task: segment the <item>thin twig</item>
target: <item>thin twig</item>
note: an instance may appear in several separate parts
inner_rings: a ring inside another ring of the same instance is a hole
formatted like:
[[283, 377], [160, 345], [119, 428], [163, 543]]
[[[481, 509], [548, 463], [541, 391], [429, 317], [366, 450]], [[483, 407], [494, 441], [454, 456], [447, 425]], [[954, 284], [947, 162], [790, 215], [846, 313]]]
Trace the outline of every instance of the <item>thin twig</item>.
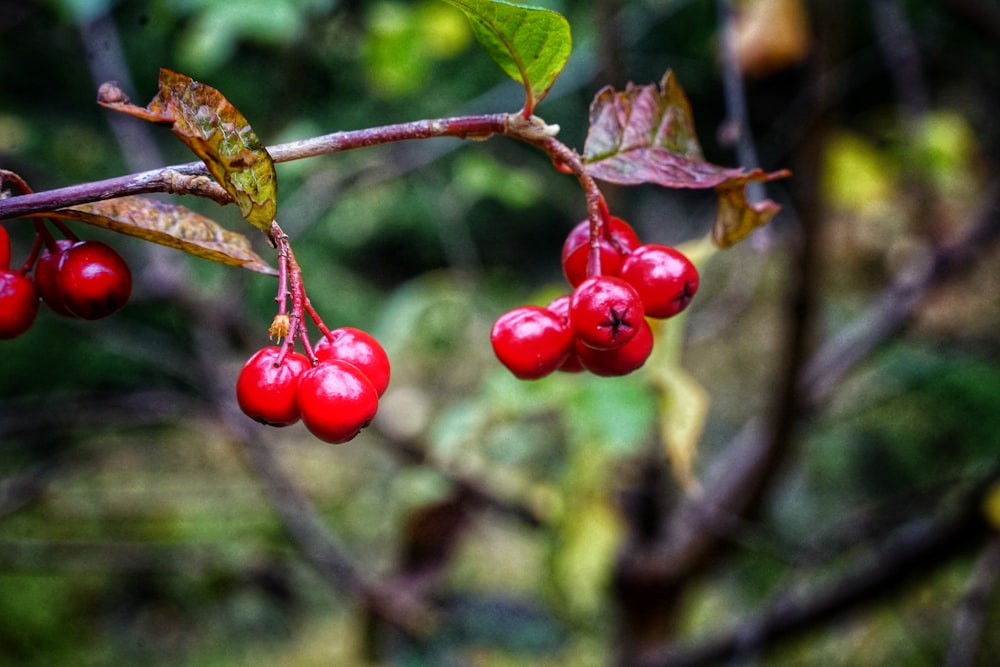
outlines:
[[[732, 0], [717, 0], [716, 5], [718, 26], [717, 30], [721, 54], [720, 60], [726, 115], [721, 134], [724, 139], [735, 145], [738, 163], [748, 170], [759, 167], [759, 160], [749, 123], [745, 89], [733, 36], [736, 13]], [[765, 198], [764, 183], [759, 181], [747, 183], [746, 195], [749, 202], [759, 202]], [[765, 227], [764, 233], [770, 234], [770, 227]]]
[[241, 447], [248, 465], [261, 484], [282, 524], [305, 558], [331, 588], [364, 601], [371, 611], [393, 626], [408, 634], [419, 635], [426, 633], [435, 623], [435, 614], [426, 604], [411, 597], [404, 591], [395, 591], [380, 585], [354, 562], [347, 549], [323, 521], [318, 511], [292, 476], [285, 470], [272, 446], [263, 435], [258, 425], [246, 417], [229, 397], [231, 383], [214, 360], [227, 357], [220, 333], [227, 325], [211, 307], [192, 302], [192, 306], [201, 310], [195, 316], [202, 325], [198, 328], [197, 360], [213, 408], [221, 422]]
[[991, 601], [1000, 578], [1000, 536], [995, 535], [985, 546], [970, 575], [969, 584], [956, 615], [952, 635], [951, 643], [944, 663], [946, 667], [973, 667], [976, 663], [976, 659]]
[[[221, 204], [230, 203], [230, 197], [209, 175], [204, 163], [197, 161], [15, 197], [0, 198], [0, 219], [21, 217], [34, 213], [52, 211], [74, 205], [131, 195], [158, 193], [199, 195], [210, 198]], [[530, 137], [531, 122], [513, 123], [506, 113], [415, 121], [350, 131], [336, 132], [303, 140], [284, 143], [266, 148], [273, 160], [278, 163], [394, 142], [450, 136], [460, 138], [486, 138], [494, 134], [508, 134]]]
[[[918, 259], [875, 299], [868, 311], [822, 346], [808, 361], [796, 383], [796, 401], [800, 408], [814, 407], [829, 395], [838, 381], [877, 346], [900, 329], [932, 288], [973, 265], [975, 257], [1000, 235], [1000, 182], [996, 182], [984, 196], [984, 204], [958, 240], [936, 248], [922, 259]], [[711, 490], [710, 496], [688, 498], [668, 517], [660, 541], [642, 553], [626, 554], [625, 568], [630, 562], [641, 564], [648, 576], [678, 584], [703, 569], [717, 553], [732, 517], [744, 517], [762, 491], [760, 469], [774, 457], [774, 435], [756, 422], [750, 422], [715, 461], [706, 475], [704, 487]], [[819, 606], [842, 610], [883, 590], [880, 581], [861, 577], [855, 584], [852, 595], [839, 597], [836, 589], [823, 593], [827, 598], [808, 611], [811, 618], [796, 622], [790, 610], [782, 611], [777, 620], [765, 618], [762, 635], [753, 634], [754, 642], [790, 633], [826, 617]], [[664, 646], [652, 652], [658, 657], [648, 664], [697, 664], [707, 656], [728, 655], [745, 639], [728, 635], [709, 642], [674, 662], [677, 651]], [[924, 546], [960, 548], [960, 543], [943, 540], [940, 545], [929, 535]], [[925, 266], [914, 279], [915, 266]], [[862, 581], [871, 586], [870, 592], [863, 590]]]
[[963, 502], [960, 509], [951, 515], [912, 525], [887, 541], [862, 563], [848, 570], [831, 582], [804, 592], [795, 592], [782, 597], [756, 618], [701, 644], [685, 649], [669, 647], [648, 654], [633, 662], [631, 667], [676, 667], [709, 664], [757, 652], [778, 638], [800, 633], [826, 620], [899, 589], [913, 574], [937, 567], [961, 553], [971, 543], [983, 536], [987, 529], [980, 510], [982, 494], [997, 478], [995, 471], [982, 480]]

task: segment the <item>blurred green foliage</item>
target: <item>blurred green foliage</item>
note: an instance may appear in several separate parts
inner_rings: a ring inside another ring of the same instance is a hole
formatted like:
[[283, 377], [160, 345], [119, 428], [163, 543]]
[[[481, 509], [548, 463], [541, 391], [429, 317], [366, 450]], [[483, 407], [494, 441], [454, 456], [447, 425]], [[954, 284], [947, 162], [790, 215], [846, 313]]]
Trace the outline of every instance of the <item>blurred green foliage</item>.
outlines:
[[[298, 426], [268, 434], [328, 525], [372, 574], [392, 572], [407, 516], [452, 492], [444, 471], [460, 471], [505, 499], [523, 501], [547, 520], [540, 529], [495, 512], [479, 516], [457, 549], [441, 586], [440, 601], [456, 621], [425, 645], [394, 644], [389, 651], [399, 665], [606, 665], [615, 640], [609, 576], [625, 532], [618, 500], [640, 460], [664, 455], [656, 436], [656, 393], [643, 381], [569, 376], [519, 383], [496, 364], [488, 345], [489, 325], [502, 310], [564, 292], [557, 258], [563, 237], [586, 212], [579, 188], [532, 149], [500, 140], [469, 144], [445, 138], [279, 164], [279, 219], [292, 238], [314, 304], [331, 325], [365, 326], [391, 353], [394, 375], [375, 429], [344, 447], [319, 446]], [[218, 348], [203, 335], [213, 312], [189, 311], [171, 299], [177, 280], [218, 311], [239, 311], [247, 326], [225, 331], [227, 355], [213, 360], [232, 377], [250, 351], [264, 344], [273, 309], [274, 281], [85, 228], [79, 234], [113, 241], [136, 267], [136, 298], [108, 322], [80, 323], [43, 313], [30, 333], [0, 350], [0, 663], [24, 665], [276, 665], [359, 664], [365, 634], [352, 600], [334, 595], [299, 558], [255, 479], [210, 407], [209, 388], [193, 360]], [[160, 66], [180, 70], [221, 90], [268, 144], [364, 126], [463, 113], [517, 111], [524, 94], [478, 48], [460, 12], [437, 0], [52, 1], [0, 4], [0, 167], [16, 171], [38, 190], [127, 173], [127, 146], [116, 145], [108, 113], [93, 103], [98, 82], [87, 64], [115, 55], [112, 41], [85, 41], [88, 25], [119, 41], [136, 104], [152, 98]], [[869, 360], [807, 430], [801, 459], [764, 513], [764, 544], [751, 545], [691, 589], [679, 625], [685, 638], [705, 638], [748, 617], [792, 582], [818, 574], [795, 565], [798, 554], [848, 531], [857, 515], [886, 501], [930, 513], [939, 488], [995, 465], [1000, 428], [999, 277], [987, 267], [919, 312], [910, 333]], [[822, 333], [832, 333], [855, 315], [924, 234], [913, 187], [935, 190], [934, 230], [954, 230], [970, 216], [997, 138], [995, 86], [1000, 56], [986, 37], [944, 14], [940, 3], [903, 2], [924, 49], [933, 110], [915, 143], [899, 119], [889, 75], [878, 60], [867, 2], [844, 3], [839, 61], [847, 74], [826, 153], [802, 156], [798, 141], [809, 120], [797, 115], [805, 73], [796, 67], [750, 85], [751, 122], [766, 169], [797, 161], [822, 166], [827, 225]], [[736, 160], [716, 131], [725, 114], [718, 71], [716, 6], [706, 1], [538, 2], [568, 15], [576, 51], [538, 114], [562, 127], [566, 143], [582, 148], [590, 99], [603, 84], [653, 83], [672, 67], [690, 97], [707, 157], [724, 165]], [[691, 314], [686, 365], [713, 397], [700, 460], [708, 462], [745, 420], [765, 412], [780, 361], [785, 268], [780, 255], [742, 246], [711, 260]], [[774, 664], [922, 664], [939, 662], [968, 564], [963, 560], [888, 605], [809, 636], [774, 655]], [[707, 233], [714, 203], [696, 194], [607, 188], [613, 207], [651, 241], [678, 243]], [[169, 133], [149, 126], [154, 166], [193, 159]], [[409, 466], [382, 444], [394, 438], [422, 443], [438, 468]], [[209, 203], [183, 203], [253, 236], [238, 215]], [[30, 224], [8, 222], [18, 259], [29, 251]], [[610, 54], [606, 6], [616, 11], [620, 50]], [[777, 234], [795, 230], [794, 208], [776, 220]], [[770, 193], [788, 205], [794, 178]], [[40, 489], [17, 503], [17, 483]], [[270, 250], [259, 235], [252, 238], [264, 258]], [[837, 571], [838, 551], [820, 571]]]

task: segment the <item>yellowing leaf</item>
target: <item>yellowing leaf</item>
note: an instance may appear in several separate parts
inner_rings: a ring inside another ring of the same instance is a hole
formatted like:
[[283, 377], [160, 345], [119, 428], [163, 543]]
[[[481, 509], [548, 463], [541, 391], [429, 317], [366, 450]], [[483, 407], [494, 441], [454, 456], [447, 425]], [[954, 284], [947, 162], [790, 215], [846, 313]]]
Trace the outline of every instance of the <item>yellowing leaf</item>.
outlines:
[[[710, 396], [700, 382], [683, 368], [680, 361], [684, 343], [684, 324], [687, 312], [668, 320], [651, 320], [655, 341], [652, 355], [642, 369], [657, 392], [660, 439], [671, 465], [672, 474], [679, 485], [687, 492], [695, 492], [698, 488], [694, 467], [708, 414]], [[679, 247], [701, 271], [718, 248], [707, 237], [687, 242]]]
[[241, 234], [227, 230], [208, 218], [183, 207], [148, 198], [134, 196], [108, 200], [61, 209], [54, 213], [60, 217], [75, 220], [178, 249], [208, 260], [265, 274], [276, 275], [276, 271], [254, 252], [248, 239]]
[[591, 616], [599, 612], [625, 531], [623, 520], [613, 503], [608, 491], [614, 460], [608, 451], [588, 445], [578, 444], [572, 448], [565, 473], [559, 481], [564, 511], [552, 520], [556, 538], [550, 545], [551, 550], [549, 558], [550, 578], [560, 602], [578, 615]]
[[244, 116], [218, 90], [171, 70], [161, 68], [158, 93], [145, 109], [131, 104], [122, 91], [112, 84], [101, 85], [97, 102], [106, 107], [153, 122], [170, 124], [172, 130], [206, 165], [210, 173], [235, 200], [244, 218], [266, 233], [270, 230], [276, 211], [276, 175], [272, 159]]
[[693, 491], [697, 485], [694, 473], [694, 465], [708, 412], [709, 396], [703, 386], [682, 368], [674, 367], [667, 373], [662, 374], [660, 387], [660, 433], [675, 479], [687, 491]]
[[715, 224], [713, 228], [712, 239], [721, 248], [729, 248], [771, 220], [780, 210], [781, 206], [770, 200], [764, 200], [760, 202], [749, 202], [746, 197], [746, 184], [753, 180], [768, 180], [788, 174], [784, 171], [766, 175], [762, 170], [757, 169], [737, 178], [734, 178], [715, 188], [718, 195], [718, 205]]
[[895, 189], [895, 178], [888, 158], [871, 142], [859, 135], [846, 131], [839, 131], [831, 134], [824, 152], [822, 168], [822, 183], [824, 194], [833, 206], [856, 215], [869, 215], [885, 208]]
[[763, 76], [799, 62], [808, 54], [811, 42], [808, 16], [802, 0], [751, 0], [741, 5], [734, 27], [733, 39], [738, 61], [744, 74], [750, 77]]
[[995, 529], [1000, 530], [1000, 482], [993, 484], [984, 496], [983, 503], [983, 511], [989, 521]]

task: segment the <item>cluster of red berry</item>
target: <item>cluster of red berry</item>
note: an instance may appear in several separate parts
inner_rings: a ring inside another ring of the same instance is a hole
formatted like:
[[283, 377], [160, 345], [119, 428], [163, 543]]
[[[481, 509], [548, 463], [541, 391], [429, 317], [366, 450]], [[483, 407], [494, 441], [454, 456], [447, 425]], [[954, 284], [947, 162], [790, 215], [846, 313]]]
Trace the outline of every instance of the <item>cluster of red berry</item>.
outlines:
[[590, 241], [590, 220], [584, 220], [574, 227], [565, 240], [561, 256], [563, 273], [573, 290], [570, 294], [559, 296], [546, 306], [522, 306], [507, 312], [497, 319], [492, 328], [491, 341], [496, 357], [519, 379], [538, 379], [555, 371], [576, 372], [587, 370], [599, 376], [618, 376], [627, 374], [642, 366], [652, 351], [653, 335], [646, 318], [668, 319], [685, 309], [698, 289], [699, 275], [694, 265], [684, 254], [669, 246], [657, 244], [642, 244], [633, 228], [624, 220], [610, 215], [598, 238], [597, 257]]
[[353, 439], [375, 417], [379, 400], [389, 384], [390, 368], [388, 356], [377, 340], [365, 331], [348, 326], [328, 331], [313, 348], [314, 362], [304, 354], [274, 346], [264, 347], [251, 356], [242, 369], [237, 380], [236, 391], [238, 403], [243, 412], [257, 421], [271, 426], [288, 426], [301, 420], [311, 433], [324, 442], [339, 444]]
[[53, 312], [66, 317], [93, 320], [108, 316], [122, 308], [131, 296], [132, 278], [127, 263], [113, 248], [99, 241], [82, 241], [73, 237], [56, 240], [46, 229], [40, 227], [30, 257], [19, 270], [10, 269], [11, 249], [9, 238], [4, 227], [0, 225], [0, 340], [12, 339], [26, 332], [34, 322], [42, 300]]

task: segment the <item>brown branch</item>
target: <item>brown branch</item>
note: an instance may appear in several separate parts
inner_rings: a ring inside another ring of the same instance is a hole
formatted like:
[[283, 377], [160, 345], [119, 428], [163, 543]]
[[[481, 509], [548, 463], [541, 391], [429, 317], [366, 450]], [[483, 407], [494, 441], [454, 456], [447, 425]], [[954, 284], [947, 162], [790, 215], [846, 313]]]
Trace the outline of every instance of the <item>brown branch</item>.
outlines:
[[[686, 498], [667, 519], [656, 542], [623, 553], [617, 578], [620, 585], [638, 582], [647, 586], [654, 582], [664, 594], [658, 601], [662, 609], [668, 609], [674, 604], [685, 581], [707, 567], [712, 556], [717, 555], [732, 524], [748, 514], [765, 489], [767, 475], [772, 474], [778, 443], [772, 430], [755, 421], [748, 424], [715, 461], [706, 475], [704, 487], [711, 490], [710, 496]], [[837, 382], [874, 349], [902, 328], [931, 289], [974, 265], [975, 258], [1000, 235], [1000, 184], [999, 180], [984, 194], [984, 204], [959, 238], [935, 248], [926, 255], [914, 259], [880, 295], [864, 314], [821, 347], [809, 360], [796, 380], [795, 403], [799, 409], [816, 406], [831, 393]], [[670, 650], [660, 647], [653, 652], [660, 656], [672, 655]], [[846, 607], [855, 599], [848, 597], [837, 603]], [[783, 620], [774, 631], [786, 632]], [[628, 664], [632, 662], [626, 654], [622, 662]]]
[[955, 618], [951, 644], [944, 663], [946, 667], [972, 667], [977, 664], [976, 659], [991, 599], [995, 593], [1000, 575], [1000, 536], [994, 534], [984, 548], [971, 573], [969, 584]]
[[26, 472], [0, 479], [0, 520], [29, 506], [43, 496], [52, 480], [60, 473], [59, 467], [53, 464], [44, 464]]
[[[543, 527], [546, 521], [530, 506], [514, 501], [500, 498], [478, 481], [445, 469], [432, 460], [421, 445], [412, 441], [395, 438], [381, 431], [382, 439], [390, 451], [408, 465], [415, 466], [423, 466], [435, 471], [438, 475], [447, 480], [459, 495], [475, 506], [485, 508], [503, 515], [512, 517], [533, 528]], [[378, 430], [377, 424], [368, 428]]]
[[778, 638], [787, 638], [801, 633], [843, 613], [897, 591], [914, 575], [940, 566], [960, 554], [988, 534], [989, 527], [983, 519], [981, 504], [983, 495], [998, 478], [994, 472], [970, 493], [957, 511], [948, 516], [914, 524], [899, 531], [898, 535], [889, 539], [863, 562], [848, 570], [828, 584], [803, 592], [795, 592], [782, 597], [756, 618], [704, 643], [685, 649], [666, 647], [645, 655], [631, 663], [631, 667], [677, 667], [707, 664], [757, 653]]
[[983, 196], [981, 205], [974, 218], [955, 239], [932, 248], [916, 256], [900, 270], [891, 284], [873, 300], [864, 313], [820, 348], [805, 367], [799, 386], [807, 403], [815, 405], [826, 399], [838, 381], [869, 354], [877, 346], [904, 326], [920, 303], [935, 286], [974, 265], [976, 257], [1000, 236], [1000, 179], [990, 185]]
[[[552, 130], [536, 119], [524, 120], [504, 114], [493, 114], [417, 121], [332, 133], [303, 140], [284, 143], [266, 148], [274, 161], [278, 163], [407, 140], [427, 139], [447, 136], [465, 139], [483, 139], [498, 133], [532, 143]], [[207, 167], [199, 161], [165, 167], [133, 174], [13, 197], [4, 197], [0, 191], [0, 219], [23, 217], [31, 214], [48, 212], [79, 204], [132, 195], [157, 193], [188, 194], [210, 198], [221, 204], [231, 203], [231, 199], [224, 189], [209, 177]]]
[[273, 448], [262, 433], [261, 426], [245, 416], [231, 398], [232, 379], [225, 375], [215, 360], [230, 357], [231, 350], [226, 348], [224, 332], [232, 326], [232, 315], [185, 295], [178, 294], [175, 300], [190, 310], [193, 321], [198, 321], [195, 362], [204, 379], [205, 393], [220, 421], [243, 451], [247, 464], [260, 483], [281, 523], [306, 560], [330, 587], [364, 602], [369, 611], [391, 626], [409, 635], [423, 635], [434, 626], [436, 615], [429, 606], [401, 591], [382, 585], [351, 558], [347, 549], [323, 521], [319, 513], [293, 477], [283, 466]]

